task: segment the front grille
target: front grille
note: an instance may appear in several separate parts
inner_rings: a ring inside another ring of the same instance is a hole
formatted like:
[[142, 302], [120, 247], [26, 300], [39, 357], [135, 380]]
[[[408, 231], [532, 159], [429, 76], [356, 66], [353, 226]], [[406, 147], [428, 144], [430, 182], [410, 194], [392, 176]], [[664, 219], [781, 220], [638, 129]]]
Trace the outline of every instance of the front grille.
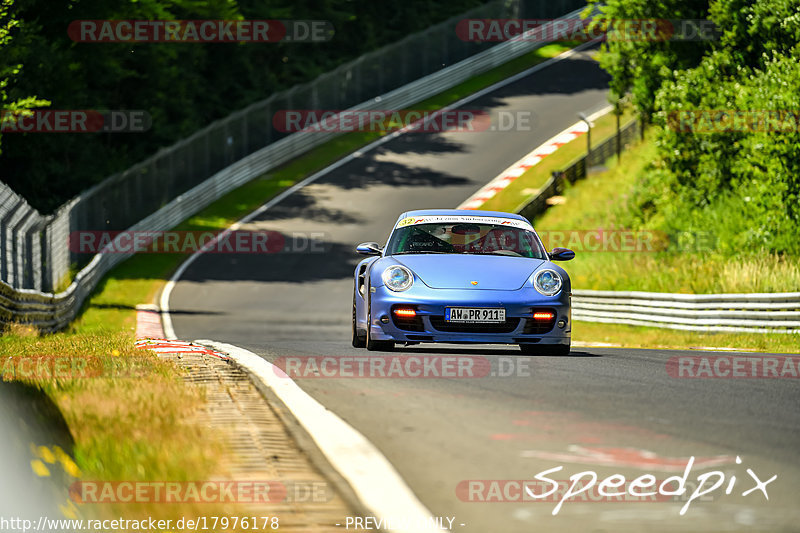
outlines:
[[515, 317], [507, 318], [505, 322], [497, 323], [468, 323], [446, 322], [443, 316], [431, 316], [430, 319], [432, 327], [439, 331], [445, 332], [468, 333], [509, 333], [513, 331], [518, 327], [520, 319]]
[[545, 334], [552, 330], [555, 325], [557, 318], [557, 313], [555, 309], [549, 308], [533, 308], [531, 313], [546, 311], [553, 313], [553, 318], [549, 320], [535, 320], [532, 318], [527, 318], [523, 331], [526, 334]]

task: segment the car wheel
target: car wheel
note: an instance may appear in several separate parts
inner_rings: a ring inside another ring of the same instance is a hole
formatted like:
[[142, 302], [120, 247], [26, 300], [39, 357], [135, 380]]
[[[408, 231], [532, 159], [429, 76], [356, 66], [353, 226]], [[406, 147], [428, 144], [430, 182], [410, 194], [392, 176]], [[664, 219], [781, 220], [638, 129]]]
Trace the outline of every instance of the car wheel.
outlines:
[[520, 348], [523, 354], [530, 355], [557, 356], [565, 356], [569, 354], [570, 350], [570, 345], [568, 344], [545, 345], [531, 344], [519, 344]]
[[372, 322], [371, 318], [371, 298], [370, 298], [368, 307], [367, 324], [366, 347], [368, 351], [393, 351], [395, 343], [393, 341], [373, 340], [371, 337], [371, 326]]
[[356, 348], [364, 348], [366, 345], [366, 336], [362, 336], [358, 334], [357, 328], [356, 313], [356, 308], [355, 293], [353, 298], [352, 321], [352, 346]]

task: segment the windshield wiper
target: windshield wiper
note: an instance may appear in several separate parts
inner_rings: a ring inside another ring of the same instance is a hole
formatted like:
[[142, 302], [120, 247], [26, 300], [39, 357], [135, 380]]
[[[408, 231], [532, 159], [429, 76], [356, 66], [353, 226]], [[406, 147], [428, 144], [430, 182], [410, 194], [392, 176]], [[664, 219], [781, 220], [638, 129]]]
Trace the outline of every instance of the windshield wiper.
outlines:
[[465, 254], [488, 255], [496, 255], [522, 257], [526, 257], [519, 253], [509, 250], [500, 250], [496, 251], [467, 251], [461, 252]]
[[404, 251], [396, 252], [390, 255], [418, 254], [452, 254], [457, 252], [436, 251], [427, 250], [423, 251]]

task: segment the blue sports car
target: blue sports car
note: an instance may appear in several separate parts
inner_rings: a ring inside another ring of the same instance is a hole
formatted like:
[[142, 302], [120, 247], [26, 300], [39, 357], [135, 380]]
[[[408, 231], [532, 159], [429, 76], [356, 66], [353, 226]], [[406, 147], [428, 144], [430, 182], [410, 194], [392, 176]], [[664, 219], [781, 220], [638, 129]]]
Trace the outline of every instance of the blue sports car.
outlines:
[[361, 243], [357, 248], [358, 253], [369, 256], [361, 261], [355, 269], [352, 323], [352, 342], [354, 347], [365, 347], [369, 350], [391, 350], [396, 343], [489, 343], [518, 344], [525, 354], [569, 354], [571, 333], [570, 298], [570, 280], [566, 272], [552, 262], [573, 259], [574, 251], [558, 247], [548, 253], [529, 221], [522, 216], [500, 212], [449, 209], [408, 211], [399, 217], [383, 250], [376, 242]]

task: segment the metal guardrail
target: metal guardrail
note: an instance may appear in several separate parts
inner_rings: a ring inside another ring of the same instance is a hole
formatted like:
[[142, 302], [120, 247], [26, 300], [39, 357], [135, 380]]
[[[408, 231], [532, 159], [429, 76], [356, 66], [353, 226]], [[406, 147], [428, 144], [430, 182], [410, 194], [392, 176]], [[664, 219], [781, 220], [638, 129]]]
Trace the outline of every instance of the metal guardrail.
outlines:
[[[264, 173], [332, 139], [342, 133], [305, 131], [290, 134], [230, 164], [199, 184], [169, 201], [164, 201], [159, 209], [126, 229], [132, 231], [161, 231], [168, 230], [236, 188]], [[115, 253], [111, 254], [102, 253], [97, 255], [81, 270], [68, 288], [57, 294], [19, 288], [0, 280], [0, 323], [19, 322], [30, 323], [45, 331], [57, 330], [67, 325], [76, 315], [85, 298], [109, 270], [132, 254]], [[456, 85], [546, 44], [544, 40], [523, 39], [500, 43], [484, 51], [375, 98], [366, 101], [348, 110], [402, 109], [435, 95]], [[62, 253], [68, 258], [68, 236], [71, 227], [88, 228], [80, 220], [76, 221], [75, 203], [70, 203], [49, 219], [47, 238], [54, 251], [50, 253], [50, 265], [57, 260], [64, 261], [64, 255], [55, 258], [56, 253]], [[117, 206], [106, 197], [97, 207], [98, 213], [107, 214]], [[126, 186], [114, 181], [119, 187], [119, 194], [124, 195], [130, 185], [136, 192], [135, 181], [128, 181]], [[574, 20], [579, 18], [582, 8], [567, 14], [561, 19]], [[7, 248], [4, 243], [4, 252], [11, 257], [19, 257], [15, 248]], [[561, 0], [560, 5], [584, 4], [571, 0]], [[0, 221], [6, 221], [7, 213], [0, 209]], [[58, 279], [51, 268], [50, 273], [53, 285]], [[547, 32], [549, 24], [535, 31]], [[15, 222], [15, 230], [18, 234], [19, 223]], [[248, 113], [253, 106], [240, 113]], [[5, 235], [5, 225], [0, 233]]]
[[710, 294], [706, 295], [616, 291], [574, 290], [572, 298], [572, 320], [613, 323], [674, 329], [688, 331], [725, 332], [800, 333], [800, 293]]
[[[604, 140], [592, 148], [590, 153], [580, 157], [572, 162], [563, 170], [552, 175], [538, 193], [518, 208], [517, 212], [532, 221], [537, 216], [544, 212], [547, 207], [547, 199], [559, 195], [563, 192], [565, 180], [572, 184], [586, 177], [588, 168], [603, 163], [619, 150], [623, 150], [641, 131], [641, 123], [637, 120], [633, 120], [620, 128], [619, 139], [616, 134]], [[616, 146], [619, 141], [620, 147]]]

